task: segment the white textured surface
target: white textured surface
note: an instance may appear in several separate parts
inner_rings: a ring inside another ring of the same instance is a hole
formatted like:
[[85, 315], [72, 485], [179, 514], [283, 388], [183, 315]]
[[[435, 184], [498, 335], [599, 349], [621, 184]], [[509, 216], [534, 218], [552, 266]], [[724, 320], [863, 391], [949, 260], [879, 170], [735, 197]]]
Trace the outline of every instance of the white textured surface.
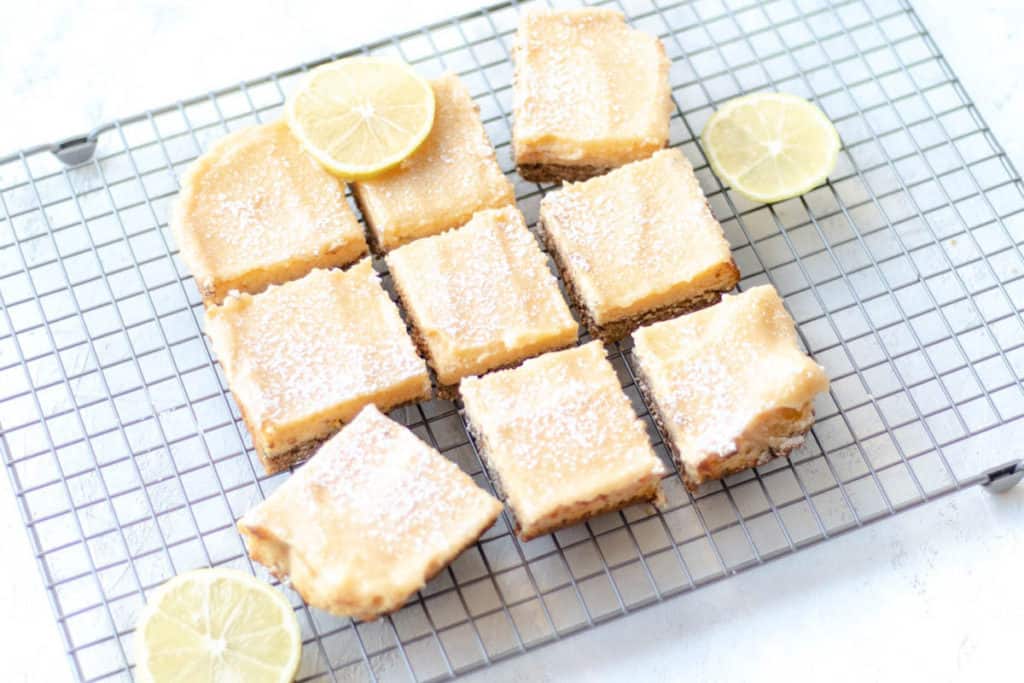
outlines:
[[[1024, 486], [998, 499], [974, 489], [862, 530], [477, 674], [477, 680], [603, 680], [615, 678], [717, 680], [1020, 680], [1019, 647], [1024, 601], [1019, 572], [1024, 563]], [[186, 2], [117, 3], [70, 1], [11, 4], [0, 17], [0, 92], [5, 106], [0, 135], [0, 153], [80, 133], [97, 123], [358, 44], [475, 6], [467, 0], [412, 4], [381, 0], [371, 3]], [[1024, 166], [1024, 138], [1018, 121], [1024, 108], [1024, 52], [1018, 48], [1024, 21], [1024, 5], [1016, 0], [916, 0], [917, 10], [1016, 165]], [[0, 487], [0, 542], [7, 559], [0, 585], [0, 640], [4, 646], [4, 681], [70, 681], [61, 644], [8, 485]], [[977, 448], [1005, 449], [1007, 459], [1024, 455], [1020, 423], [978, 442]]]

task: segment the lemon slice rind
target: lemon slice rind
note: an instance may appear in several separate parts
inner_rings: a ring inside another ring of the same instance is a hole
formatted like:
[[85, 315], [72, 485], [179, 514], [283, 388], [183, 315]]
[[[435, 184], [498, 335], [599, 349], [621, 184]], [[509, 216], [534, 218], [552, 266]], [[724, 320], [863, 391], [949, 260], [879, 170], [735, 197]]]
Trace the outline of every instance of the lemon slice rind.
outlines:
[[825, 183], [837, 164], [840, 140], [835, 128], [821, 109], [801, 97], [783, 93], [757, 93], [728, 100], [709, 119], [701, 135], [701, 142], [712, 170], [724, 184], [753, 202], [773, 203], [799, 196]]
[[[255, 680], [284, 683], [294, 680], [300, 661], [302, 639], [295, 613], [284, 595], [259, 579], [238, 570], [223, 568], [193, 570], [174, 577], [152, 592], [138, 619], [134, 636], [135, 680], [146, 683], [165, 683], [215, 679], [219, 673], [235, 675], [231, 680]], [[232, 595], [237, 600], [216, 602], [216, 595]], [[213, 635], [211, 625], [216, 621], [220, 634]]]
[[432, 127], [435, 110], [434, 92], [429, 83], [401, 61], [370, 57], [351, 57], [324, 65], [312, 70], [286, 103], [285, 116], [290, 128], [306, 150], [324, 167], [342, 179], [357, 180], [370, 178], [393, 168], [414, 153], [427, 137]]

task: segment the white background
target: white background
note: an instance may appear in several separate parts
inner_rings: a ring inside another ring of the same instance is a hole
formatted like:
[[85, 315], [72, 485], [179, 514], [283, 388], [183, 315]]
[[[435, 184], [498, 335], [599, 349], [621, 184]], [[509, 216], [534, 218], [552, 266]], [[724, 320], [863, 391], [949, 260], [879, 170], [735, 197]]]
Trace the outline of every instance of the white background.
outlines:
[[[950, 680], [1021, 681], [1024, 674], [1020, 653], [1024, 629], [1024, 486], [998, 498], [973, 489], [835, 540], [477, 674], [477, 680], [606, 680], [622, 678], [703, 681], [726, 680]], [[404, 3], [387, 0], [354, 3], [333, 1], [95, 2], [4, 2], [0, 10], [0, 154], [84, 132], [98, 123], [320, 56], [475, 7], [469, 0]], [[1021, 48], [1024, 4], [1018, 0], [915, 0], [916, 9], [1018, 168], [1024, 167], [1024, 52]], [[0, 638], [4, 681], [70, 681], [69, 667], [5, 476], [0, 488], [0, 543], [5, 561], [0, 583]], [[978, 443], [977, 449], [1003, 449], [1007, 459], [1024, 456], [1019, 423]]]

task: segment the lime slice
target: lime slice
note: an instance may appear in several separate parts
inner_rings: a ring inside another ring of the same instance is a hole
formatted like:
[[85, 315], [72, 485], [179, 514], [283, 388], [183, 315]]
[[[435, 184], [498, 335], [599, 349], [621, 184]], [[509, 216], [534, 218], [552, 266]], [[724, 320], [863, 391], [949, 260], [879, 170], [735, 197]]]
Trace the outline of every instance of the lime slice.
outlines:
[[758, 93], [736, 98], [725, 103], [709, 119], [702, 133], [702, 143], [712, 169], [722, 182], [752, 201], [770, 203], [796, 197], [824, 183], [836, 164], [840, 147], [839, 136], [826, 115], [815, 105], [797, 96], [781, 93]]
[[232, 569], [203, 569], [185, 573], [170, 580], [152, 594], [138, 621], [135, 633], [136, 681], [153, 683], [217, 681], [243, 681], [255, 683], [284, 683], [293, 680], [298, 667], [302, 642], [295, 613], [283, 594], [250, 575]]
[[354, 57], [327, 64], [313, 70], [286, 104], [286, 117], [292, 131], [311, 155], [331, 172], [345, 179], [366, 179], [395, 166], [414, 152], [428, 135], [433, 123], [435, 108], [434, 94], [430, 84], [404, 63], [368, 57]]

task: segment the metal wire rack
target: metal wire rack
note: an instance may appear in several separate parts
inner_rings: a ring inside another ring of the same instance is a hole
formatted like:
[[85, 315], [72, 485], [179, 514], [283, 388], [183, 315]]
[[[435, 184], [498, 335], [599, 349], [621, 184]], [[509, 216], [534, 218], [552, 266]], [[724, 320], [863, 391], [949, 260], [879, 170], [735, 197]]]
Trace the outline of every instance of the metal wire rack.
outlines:
[[[359, 625], [307, 608], [288, 589], [306, 640], [299, 680], [427, 680], [465, 672], [690, 590], [967, 486], [1021, 475], [1019, 462], [987, 471], [1005, 457], [978, 449], [976, 436], [992, 429], [1019, 443], [1024, 433], [1024, 321], [1017, 306], [1024, 300], [1024, 185], [910, 6], [885, 0], [665, 0], [615, 1], [637, 28], [661, 36], [669, 53], [675, 104], [671, 139], [690, 159], [733, 247], [745, 287], [770, 281], [780, 291], [798, 324], [802, 342], [832, 377], [810, 440], [792, 456], [688, 494], [674, 475], [665, 480], [668, 506], [630, 508], [528, 543], [517, 542], [504, 519], [393, 617]], [[313, 62], [102, 126], [87, 135], [0, 158], [0, 419], [4, 459], [76, 677], [85, 681], [129, 679], [133, 622], [148, 589], [193, 566], [232, 565], [263, 574], [247, 560], [233, 522], [289, 475], [264, 476], [201, 332], [201, 302], [178, 258], [165, 222], [181, 170], [226, 131], [276, 117], [291, 83]], [[753, 205], [723, 188], [709, 170], [695, 135], [718, 102], [763, 87], [813, 98], [836, 123], [845, 147], [830, 183], [798, 199], [770, 206]], [[509, 50], [521, 6], [514, 2], [487, 8], [352, 51], [399, 56], [429, 75], [457, 71], [473, 92], [503, 168], [512, 175], [509, 124], [512, 94]], [[435, 401], [398, 411], [398, 416], [487, 487], [489, 483], [454, 403]], [[520, 206], [533, 225], [544, 188], [513, 177]], [[611, 353], [627, 391], [643, 415], [624, 342]], [[647, 417], [658, 452], [665, 455], [661, 437]]]

